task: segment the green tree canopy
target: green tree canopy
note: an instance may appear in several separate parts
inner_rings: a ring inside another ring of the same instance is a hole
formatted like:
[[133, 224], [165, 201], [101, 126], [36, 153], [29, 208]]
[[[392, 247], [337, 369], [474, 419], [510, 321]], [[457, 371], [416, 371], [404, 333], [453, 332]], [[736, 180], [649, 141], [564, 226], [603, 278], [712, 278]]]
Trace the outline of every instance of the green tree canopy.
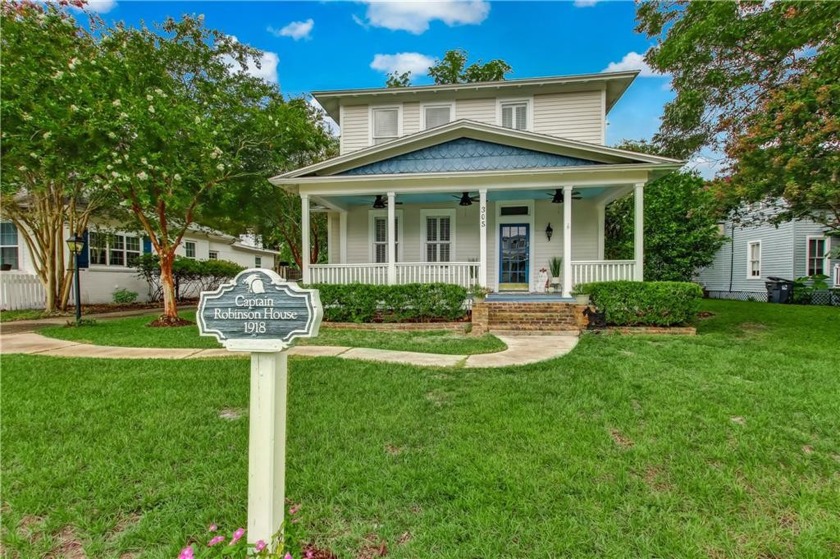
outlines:
[[730, 179], [719, 183], [729, 190], [720, 196], [730, 202], [782, 199], [785, 211], [778, 215], [783, 219], [806, 216], [826, 224], [830, 228], [840, 228], [840, 188], [838, 178], [838, 114], [838, 84], [840, 77], [840, 2], [781, 1], [687, 2], [680, 0], [656, 0], [640, 3], [637, 13], [638, 29], [657, 41], [645, 58], [654, 69], [671, 75], [676, 98], [666, 105], [660, 130], [654, 140], [674, 156], [687, 157], [704, 147], [724, 150], [731, 163]]
[[[467, 51], [460, 49], [454, 49], [446, 52], [442, 59], [436, 61], [428, 70], [427, 75], [434, 79], [435, 84], [440, 85], [447, 84], [501, 81], [506, 79], [506, 75], [511, 71], [511, 67], [504, 61], [500, 59], [495, 59], [485, 63], [479, 61], [467, 66]], [[386, 87], [410, 87], [411, 72], [400, 73], [396, 71], [388, 75], [386, 82]]]

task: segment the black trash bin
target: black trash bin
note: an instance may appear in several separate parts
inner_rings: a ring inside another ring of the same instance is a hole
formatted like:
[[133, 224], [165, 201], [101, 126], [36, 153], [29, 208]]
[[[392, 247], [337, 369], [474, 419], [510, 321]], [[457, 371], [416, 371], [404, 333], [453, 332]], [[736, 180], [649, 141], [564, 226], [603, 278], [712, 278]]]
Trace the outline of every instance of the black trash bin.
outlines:
[[790, 303], [792, 300], [794, 281], [776, 277], [768, 277], [765, 283], [767, 289], [768, 303]]

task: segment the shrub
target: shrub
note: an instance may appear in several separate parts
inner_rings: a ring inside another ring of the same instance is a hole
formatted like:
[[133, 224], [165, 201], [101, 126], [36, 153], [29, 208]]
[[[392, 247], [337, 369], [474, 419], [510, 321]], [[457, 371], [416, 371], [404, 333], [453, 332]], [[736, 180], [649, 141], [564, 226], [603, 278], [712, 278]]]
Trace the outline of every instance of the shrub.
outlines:
[[455, 285], [439, 283], [426, 284], [386, 285], [351, 284], [345, 285], [319, 284], [310, 286], [319, 290], [325, 321], [363, 323], [376, 321], [396, 322], [447, 320], [456, 320], [462, 318], [465, 313], [464, 305], [467, 295], [466, 288]]
[[576, 286], [575, 291], [589, 295], [594, 305], [600, 310], [606, 313], [607, 324], [621, 326], [667, 326], [688, 323], [696, 318], [703, 290], [696, 284], [684, 282], [649, 282], [615, 281], [584, 284]]
[[138, 297], [138, 293], [129, 290], [124, 288], [116, 289], [112, 294], [113, 301], [117, 304], [130, 304], [135, 302]]
[[[233, 262], [224, 260], [199, 260], [178, 256], [173, 263], [173, 273], [176, 289], [176, 298], [180, 300], [184, 296], [190, 295], [195, 296], [201, 291], [212, 290], [226, 280], [234, 277], [245, 268]], [[162, 287], [160, 281], [160, 268], [159, 257], [155, 254], [143, 254], [133, 266], [138, 270], [138, 276], [146, 280], [149, 285], [149, 300], [158, 302], [162, 297]]]

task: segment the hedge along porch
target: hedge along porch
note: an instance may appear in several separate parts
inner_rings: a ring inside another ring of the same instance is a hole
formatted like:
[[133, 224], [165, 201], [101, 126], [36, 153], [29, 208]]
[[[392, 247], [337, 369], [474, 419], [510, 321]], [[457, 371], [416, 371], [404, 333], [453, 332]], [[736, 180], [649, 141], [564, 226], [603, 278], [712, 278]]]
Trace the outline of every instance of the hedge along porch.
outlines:
[[[551, 257], [563, 257], [562, 294], [568, 297], [575, 283], [614, 280], [640, 280], [643, 276], [643, 186], [650, 178], [680, 167], [679, 161], [469, 121], [458, 121], [345, 155], [270, 179], [274, 183], [300, 195], [302, 206], [302, 254], [309, 253], [309, 220], [311, 211], [328, 212], [328, 264], [303, 264], [304, 283], [352, 283], [397, 284], [439, 282], [486, 286], [497, 291], [536, 291], [541, 268], [548, 268]], [[636, 202], [636, 249], [633, 261], [604, 261], [604, 209], [609, 202], [633, 192]]]

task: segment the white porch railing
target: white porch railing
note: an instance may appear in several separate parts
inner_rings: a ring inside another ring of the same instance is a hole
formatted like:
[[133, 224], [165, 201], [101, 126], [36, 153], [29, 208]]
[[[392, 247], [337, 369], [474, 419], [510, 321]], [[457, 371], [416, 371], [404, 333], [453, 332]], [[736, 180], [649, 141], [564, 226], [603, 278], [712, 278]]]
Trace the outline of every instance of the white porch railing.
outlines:
[[309, 266], [311, 283], [340, 284], [360, 283], [367, 284], [379, 284], [383, 285], [388, 283], [388, 264], [314, 264]]
[[573, 285], [592, 282], [626, 280], [634, 280], [635, 260], [597, 260], [595, 261], [572, 261], [572, 279]]
[[45, 303], [45, 289], [36, 275], [16, 272], [5, 271], [0, 273], [0, 307], [4, 310], [18, 310], [43, 308]]
[[467, 288], [476, 285], [479, 271], [479, 266], [477, 262], [451, 262], [449, 263], [397, 263], [397, 284], [422, 283], [443, 283], [460, 285]]

